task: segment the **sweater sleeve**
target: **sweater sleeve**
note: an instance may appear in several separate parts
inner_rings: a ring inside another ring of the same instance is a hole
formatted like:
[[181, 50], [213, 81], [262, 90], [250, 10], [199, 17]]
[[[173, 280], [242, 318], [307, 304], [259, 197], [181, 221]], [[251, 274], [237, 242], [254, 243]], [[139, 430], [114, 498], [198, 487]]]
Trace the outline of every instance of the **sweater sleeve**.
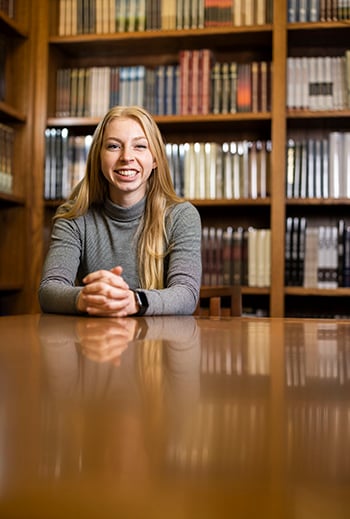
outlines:
[[145, 315], [188, 315], [193, 313], [198, 302], [202, 271], [201, 262], [201, 220], [197, 210], [190, 202], [185, 202], [174, 207], [168, 218], [167, 228], [172, 248], [168, 258], [165, 276], [165, 288], [160, 290], [143, 290], [148, 298], [149, 306]]
[[43, 312], [71, 314], [78, 314], [76, 307], [76, 300], [82, 287], [75, 286], [76, 279], [81, 257], [81, 237], [78, 226], [74, 220], [60, 219], [54, 223], [51, 239], [50, 247], [44, 263], [42, 277], [38, 292], [40, 305]]

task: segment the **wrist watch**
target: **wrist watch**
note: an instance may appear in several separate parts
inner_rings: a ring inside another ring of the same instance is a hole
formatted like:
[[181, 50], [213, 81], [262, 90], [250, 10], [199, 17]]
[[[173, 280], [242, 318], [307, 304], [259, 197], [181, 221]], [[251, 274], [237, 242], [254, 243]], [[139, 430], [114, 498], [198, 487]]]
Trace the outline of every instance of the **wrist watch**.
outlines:
[[138, 305], [138, 311], [134, 314], [132, 315], [137, 316], [143, 316], [146, 311], [149, 305], [148, 300], [146, 295], [143, 291], [137, 290], [133, 290], [135, 297], [136, 304]]

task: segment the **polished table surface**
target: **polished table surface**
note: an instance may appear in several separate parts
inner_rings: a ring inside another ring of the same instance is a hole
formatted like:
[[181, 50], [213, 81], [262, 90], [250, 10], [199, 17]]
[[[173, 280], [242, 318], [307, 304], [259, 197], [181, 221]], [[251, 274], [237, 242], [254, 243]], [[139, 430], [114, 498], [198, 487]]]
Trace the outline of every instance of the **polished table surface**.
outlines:
[[350, 321], [234, 318], [156, 317], [115, 319], [46, 315], [0, 317], [0, 519], [102, 518], [180, 518], [213, 518], [344, 519], [350, 516]]

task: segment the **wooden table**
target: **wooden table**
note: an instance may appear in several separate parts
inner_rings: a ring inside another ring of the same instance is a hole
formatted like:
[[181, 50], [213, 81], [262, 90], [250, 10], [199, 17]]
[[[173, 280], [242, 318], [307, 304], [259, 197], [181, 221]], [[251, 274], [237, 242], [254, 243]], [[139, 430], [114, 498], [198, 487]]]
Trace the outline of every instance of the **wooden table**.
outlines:
[[114, 319], [45, 315], [0, 317], [0, 519], [102, 518], [201, 519], [212, 518], [345, 519], [350, 515], [350, 322], [340, 321], [234, 318], [157, 317]]

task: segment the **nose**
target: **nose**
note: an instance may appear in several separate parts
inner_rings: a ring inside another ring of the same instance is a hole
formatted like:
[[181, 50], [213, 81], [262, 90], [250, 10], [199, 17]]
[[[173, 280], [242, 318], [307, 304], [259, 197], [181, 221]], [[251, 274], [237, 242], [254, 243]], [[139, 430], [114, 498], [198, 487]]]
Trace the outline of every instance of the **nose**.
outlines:
[[126, 145], [121, 148], [121, 150], [120, 159], [125, 162], [129, 162], [129, 161], [133, 160], [134, 156], [133, 157], [132, 147], [130, 146], [126, 146]]

